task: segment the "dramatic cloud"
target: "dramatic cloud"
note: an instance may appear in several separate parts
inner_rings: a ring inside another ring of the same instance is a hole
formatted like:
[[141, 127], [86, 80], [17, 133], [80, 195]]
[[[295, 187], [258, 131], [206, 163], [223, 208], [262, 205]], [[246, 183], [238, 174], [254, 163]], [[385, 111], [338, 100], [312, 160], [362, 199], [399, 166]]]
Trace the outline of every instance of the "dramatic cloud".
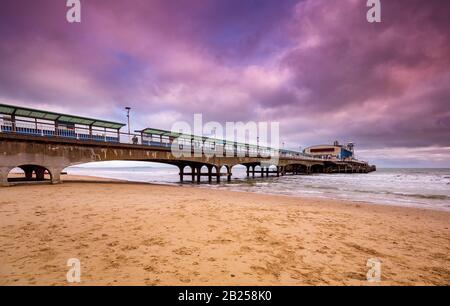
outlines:
[[283, 140], [291, 148], [339, 140], [356, 142], [362, 158], [388, 165], [396, 164], [399, 154], [406, 157], [408, 166], [448, 166], [450, 162], [448, 151], [450, 144], [450, 25], [448, 0], [382, 0], [382, 24], [369, 24], [365, 18], [367, 10], [364, 0], [242, 1], [92, 0], [82, 1], [82, 24], [68, 24], [65, 19], [65, 0], [7, 0], [2, 2], [0, 12], [0, 103], [17, 104], [124, 121], [123, 106], [128, 105], [133, 108], [133, 128], [153, 127], [168, 128], [177, 120], [192, 121], [193, 113], [203, 113], [204, 119], [219, 122], [260, 120], [279, 121]]

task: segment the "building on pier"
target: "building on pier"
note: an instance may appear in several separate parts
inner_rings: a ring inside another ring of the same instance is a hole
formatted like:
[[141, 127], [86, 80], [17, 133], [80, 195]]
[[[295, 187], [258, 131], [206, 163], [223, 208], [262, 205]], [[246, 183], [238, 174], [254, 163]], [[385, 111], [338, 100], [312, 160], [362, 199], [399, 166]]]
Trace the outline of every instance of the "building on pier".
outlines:
[[350, 142], [346, 145], [341, 145], [337, 140], [331, 145], [317, 145], [308, 147], [304, 149], [304, 153], [315, 158], [329, 159], [348, 160], [354, 159], [354, 144]]

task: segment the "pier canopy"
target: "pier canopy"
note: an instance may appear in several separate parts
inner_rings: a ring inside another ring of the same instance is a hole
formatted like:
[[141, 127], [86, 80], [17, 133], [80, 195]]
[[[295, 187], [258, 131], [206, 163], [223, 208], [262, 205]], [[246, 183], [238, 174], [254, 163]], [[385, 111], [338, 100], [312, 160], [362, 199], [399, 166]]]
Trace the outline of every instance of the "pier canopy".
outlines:
[[203, 143], [208, 137], [203, 137], [187, 134], [170, 131], [166, 130], [151, 128], [147, 128], [142, 130], [137, 130], [134, 132], [140, 133], [142, 137], [142, 143], [146, 145], [163, 146], [170, 147], [172, 142], [176, 141], [181, 144], [186, 145], [190, 145], [192, 141], [192, 143], [198, 143], [196, 144]]
[[205, 143], [203, 144], [226, 145], [233, 146], [239, 143], [216, 138], [205, 136], [201, 136], [190, 134], [181, 133], [165, 130], [151, 128], [147, 128], [143, 130], [137, 130], [134, 132], [140, 133], [144, 139], [152, 141], [156, 141], [158, 142], [165, 139], [173, 140], [177, 140], [179, 142], [188, 141], [194, 144], [200, 144]]
[[171, 131], [152, 128], [147, 128], [142, 130], [136, 130], [135, 132], [140, 133], [142, 137], [142, 144], [146, 145], [157, 146], [170, 147], [173, 142], [175, 142], [181, 146], [201, 147], [214, 150], [217, 148], [222, 148], [226, 151], [231, 152], [251, 154], [257, 155], [259, 153], [268, 155], [273, 154], [278, 150], [269, 147], [258, 145], [239, 142], [204, 136], [180, 133]]
[[134, 131], [145, 135], [166, 136], [169, 137], [178, 137], [184, 134], [180, 133], [177, 133], [170, 131], [158, 129], [151, 128], [147, 128], [143, 130], [138, 130]]
[[23, 107], [3, 104], [0, 104], [0, 114], [4, 115], [8, 115], [12, 117], [18, 116], [19, 117], [29, 118], [57, 122], [62, 122], [72, 124], [76, 124], [94, 127], [111, 129], [118, 130], [122, 128], [125, 124], [115, 122], [96, 119], [77, 116], [65, 114], [46, 111]]

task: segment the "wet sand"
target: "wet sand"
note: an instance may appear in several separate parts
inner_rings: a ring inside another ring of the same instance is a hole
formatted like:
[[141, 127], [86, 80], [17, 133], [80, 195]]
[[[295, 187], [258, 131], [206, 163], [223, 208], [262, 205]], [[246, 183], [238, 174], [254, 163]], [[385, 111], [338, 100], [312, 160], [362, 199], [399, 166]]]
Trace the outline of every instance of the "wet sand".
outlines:
[[81, 259], [81, 285], [366, 285], [367, 261], [370, 257], [382, 260], [382, 285], [450, 285], [450, 213], [445, 212], [337, 201], [299, 198], [203, 189], [188, 186], [178, 187], [128, 183], [99, 179], [94, 182], [81, 182], [87, 178], [65, 177], [70, 180], [60, 185], [40, 185], [0, 188], [0, 285], [66, 285], [67, 261], [70, 257]]

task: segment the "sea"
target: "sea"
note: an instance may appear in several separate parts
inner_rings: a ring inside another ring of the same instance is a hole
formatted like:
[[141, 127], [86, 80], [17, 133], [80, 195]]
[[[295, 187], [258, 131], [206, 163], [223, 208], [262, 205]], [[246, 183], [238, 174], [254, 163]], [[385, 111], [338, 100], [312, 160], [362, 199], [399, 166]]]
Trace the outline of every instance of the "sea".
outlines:
[[288, 175], [281, 177], [260, 178], [257, 174], [255, 179], [246, 178], [245, 166], [233, 166], [232, 182], [227, 182], [224, 176], [221, 182], [209, 184], [206, 177], [202, 177], [202, 182], [198, 184], [190, 182], [190, 177], [185, 176], [185, 183], [179, 183], [179, 171], [177, 167], [154, 164], [147, 165], [131, 166], [124, 165], [114, 166], [93, 166], [87, 165], [73, 166], [66, 169], [68, 174], [79, 175], [86, 175], [137, 182], [171, 185], [193, 185], [199, 188], [206, 188], [280, 195], [348, 200], [356, 202], [366, 202], [374, 204], [385, 204], [399, 206], [414, 207], [437, 210], [450, 211], [450, 169], [401, 169], [393, 168], [379, 169], [375, 172], [367, 174], [323, 174], [301, 175]]

